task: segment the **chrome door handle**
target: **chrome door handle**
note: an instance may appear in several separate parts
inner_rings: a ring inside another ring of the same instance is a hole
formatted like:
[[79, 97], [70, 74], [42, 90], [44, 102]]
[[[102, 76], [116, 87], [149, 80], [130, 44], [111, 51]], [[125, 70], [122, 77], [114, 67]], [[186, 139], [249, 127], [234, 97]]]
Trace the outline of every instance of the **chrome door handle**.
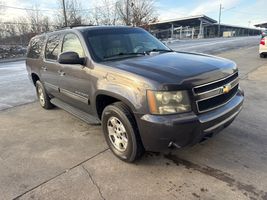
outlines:
[[65, 74], [65, 72], [61, 70], [59, 70], [58, 73], [60, 76], [64, 76]]
[[47, 67], [46, 66], [42, 66], [44, 67], [41, 67], [43, 71], [47, 71]]

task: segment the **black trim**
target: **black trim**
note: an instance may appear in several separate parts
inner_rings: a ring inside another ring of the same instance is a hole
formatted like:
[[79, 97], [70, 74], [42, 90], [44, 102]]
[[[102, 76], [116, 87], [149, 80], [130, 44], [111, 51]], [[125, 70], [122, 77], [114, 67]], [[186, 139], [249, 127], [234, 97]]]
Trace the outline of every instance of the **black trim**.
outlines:
[[60, 88], [60, 93], [61, 93], [69, 97], [84, 103], [89, 105], [89, 99], [85, 97], [72, 92], [62, 88]]
[[51, 84], [47, 82], [44, 82], [45, 87], [48, 87], [55, 90], [59, 91], [59, 87], [55, 85]]

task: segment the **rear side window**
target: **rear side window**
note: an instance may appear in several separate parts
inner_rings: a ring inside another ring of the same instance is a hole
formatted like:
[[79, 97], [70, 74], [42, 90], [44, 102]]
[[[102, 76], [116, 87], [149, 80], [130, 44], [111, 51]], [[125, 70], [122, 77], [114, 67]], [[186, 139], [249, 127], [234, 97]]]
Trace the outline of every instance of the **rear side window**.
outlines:
[[45, 37], [40, 37], [36, 38], [33, 38], [30, 43], [29, 48], [27, 55], [28, 58], [38, 59], [40, 57], [45, 41]]
[[60, 35], [58, 34], [54, 35], [53, 35], [49, 37], [47, 43], [45, 53], [45, 58], [48, 59], [53, 60], [57, 60], [58, 56], [60, 52]]

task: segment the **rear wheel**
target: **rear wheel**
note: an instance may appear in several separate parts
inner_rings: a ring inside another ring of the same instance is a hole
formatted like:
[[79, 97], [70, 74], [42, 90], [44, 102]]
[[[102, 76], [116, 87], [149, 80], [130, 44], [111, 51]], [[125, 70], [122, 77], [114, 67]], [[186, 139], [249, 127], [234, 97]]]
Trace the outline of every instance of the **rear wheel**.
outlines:
[[113, 153], [119, 158], [124, 161], [129, 162], [133, 162], [144, 154], [144, 149], [140, 137], [137, 126], [129, 108], [121, 102], [117, 102], [113, 104], [106, 107], [103, 112], [102, 117], [102, 126], [104, 134], [106, 141], [110, 148]]
[[260, 58], [265, 58], [267, 56], [263, 53], [261, 53], [260, 56]]
[[37, 82], [36, 80], [36, 90], [38, 99], [41, 106], [42, 107], [45, 109], [50, 109], [54, 107], [52, 103], [51, 105], [50, 99], [42, 83], [38, 80]]

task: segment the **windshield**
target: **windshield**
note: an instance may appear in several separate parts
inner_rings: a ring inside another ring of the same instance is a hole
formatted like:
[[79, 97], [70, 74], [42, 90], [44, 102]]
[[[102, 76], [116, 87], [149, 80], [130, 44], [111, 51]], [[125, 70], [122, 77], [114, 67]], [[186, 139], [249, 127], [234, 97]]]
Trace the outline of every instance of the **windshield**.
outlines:
[[161, 52], [170, 51], [166, 46], [150, 34], [142, 29], [138, 28], [110, 28], [106, 29], [104, 28], [102, 29], [98, 29], [88, 30], [87, 35], [87, 41], [89, 44], [89, 48], [91, 53], [96, 61], [101, 62], [109, 60], [130, 58], [128, 57], [144, 56], [148, 52], [153, 51], [157, 51]]

